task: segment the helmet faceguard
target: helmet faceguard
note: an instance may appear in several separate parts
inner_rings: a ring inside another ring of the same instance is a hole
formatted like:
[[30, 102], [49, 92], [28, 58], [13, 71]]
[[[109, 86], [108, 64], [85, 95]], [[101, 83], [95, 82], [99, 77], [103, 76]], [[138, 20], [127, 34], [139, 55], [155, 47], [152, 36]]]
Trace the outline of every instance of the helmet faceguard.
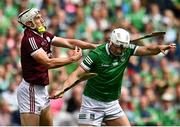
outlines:
[[116, 47], [120, 47], [123, 46], [123, 48], [128, 48], [130, 41], [130, 37], [129, 32], [121, 28], [116, 28], [118, 29], [114, 29], [111, 34], [110, 36], [110, 40]]

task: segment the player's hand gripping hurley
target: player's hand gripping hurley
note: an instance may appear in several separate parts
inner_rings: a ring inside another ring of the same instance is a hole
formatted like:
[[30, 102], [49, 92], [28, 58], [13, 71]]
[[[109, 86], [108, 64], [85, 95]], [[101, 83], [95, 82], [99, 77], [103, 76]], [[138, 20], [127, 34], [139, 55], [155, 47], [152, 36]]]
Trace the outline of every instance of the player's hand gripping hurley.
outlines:
[[[135, 44], [143, 46], [144, 45], [142, 41], [140, 40], [147, 38], [159, 36], [164, 36], [166, 32], [154, 32], [149, 34], [148, 34], [139, 38], [132, 40], [130, 40], [130, 42]], [[170, 48], [176, 48], [176, 44], [170, 44], [166, 46], [160, 46], [160, 51], [165, 55], [166, 55], [165, 50], [169, 49]]]
[[155, 32], [148, 34], [139, 38], [132, 40], [130, 40], [130, 42], [134, 42], [135, 43], [140, 40], [147, 38], [159, 36], [161, 36], [165, 34], [165, 32]]

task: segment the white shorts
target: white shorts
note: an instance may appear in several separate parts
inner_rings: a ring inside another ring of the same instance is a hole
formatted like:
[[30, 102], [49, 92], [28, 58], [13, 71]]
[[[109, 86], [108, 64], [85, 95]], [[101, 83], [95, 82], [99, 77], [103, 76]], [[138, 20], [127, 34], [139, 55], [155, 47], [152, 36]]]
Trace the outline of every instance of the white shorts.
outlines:
[[42, 110], [49, 106], [50, 104], [50, 100], [48, 99], [48, 95], [47, 86], [33, 85], [31, 85], [23, 79], [20, 84], [17, 90], [17, 98], [20, 111], [20, 113], [31, 113], [40, 115]]
[[79, 124], [84, 124], [88, 125], [101, 126], [101, 125], [103, 121], [116, 119], [120, 117], [125, 116], [125, 114], [121, 107], [120, 106], [118, 100], [117, 100], [110, 102], [104, 102], [98, 101], [96, 100], [83, 95], [82, 98], [82, 102], [80, 111], [78, 119]]

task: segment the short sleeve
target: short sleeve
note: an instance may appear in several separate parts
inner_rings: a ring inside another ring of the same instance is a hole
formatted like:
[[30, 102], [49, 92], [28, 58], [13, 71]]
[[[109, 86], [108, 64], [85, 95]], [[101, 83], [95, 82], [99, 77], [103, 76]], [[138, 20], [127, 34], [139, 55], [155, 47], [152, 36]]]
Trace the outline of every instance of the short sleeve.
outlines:
[[55, 36], [52, 34], [48, 32], [45, 32], [45, 37], [48, 42], [52, 42], [52, 40]]
[[98, 56], [95, 52], [91, 51], [84, 59], [81, 63], [80, 66], [87, 71], [89, 71], [93, 68], [96, 63], [98, 59]]
[[34, 38], [36, 37], [31, 37], [27, 38], [26, 42], [27, 41], [24, 48], [25, 48], [26, 51], [31, 54], [37, 50], [41, 48], [41, 46], [40, 41], [39, 43], [37, 39]]
[[133, 55], [135, 54], [137, 49], [139, 46], [132, 44], [129, 45], [130, 54]]

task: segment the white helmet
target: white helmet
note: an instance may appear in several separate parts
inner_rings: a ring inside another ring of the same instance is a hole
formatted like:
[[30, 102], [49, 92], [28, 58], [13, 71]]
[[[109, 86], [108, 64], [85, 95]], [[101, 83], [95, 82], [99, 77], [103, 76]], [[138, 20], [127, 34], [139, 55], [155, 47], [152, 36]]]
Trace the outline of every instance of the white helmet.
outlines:
[[114, 29], [111, 34], [110, 37], [110, 41], [117, 46], [119, 46], [123, 45], [123, 47], [128, 48], [130, 41], [130, 36], [129, 32], [121, 28], [116, 28], [118, 29]]
[[30, 28], [35, 29], [36, 27], [36, 25], [35, 25], [33, 20], [35, 16], [39, 14], [40, 11], [38, 9], [34, 8], [30, 9], [28, 9], [19, 14], [18, 18], [18, 22], [19, 22], [24, 25], [26, 26], [26, 22], [31, 21], [33, 22], [34, 26]]

